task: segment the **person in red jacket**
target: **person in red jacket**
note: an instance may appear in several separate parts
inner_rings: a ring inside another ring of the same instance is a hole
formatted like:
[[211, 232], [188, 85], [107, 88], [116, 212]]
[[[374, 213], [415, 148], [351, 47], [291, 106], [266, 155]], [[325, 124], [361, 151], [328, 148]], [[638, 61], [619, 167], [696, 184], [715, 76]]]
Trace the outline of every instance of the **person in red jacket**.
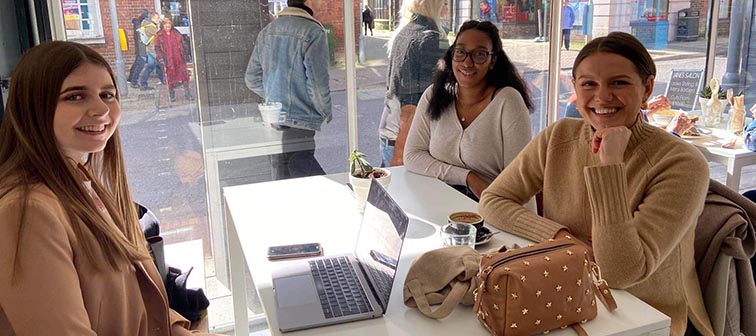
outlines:
[[183, 84], [186, 100], [190, 101], [194, 101], [189, 84], [189, 77], [186, 64], [184, 57], [185, 53], [183, 35], [174, 27], [171, 19], [166, 18], [161, 21], [161, 27], [156, 36], [156, 42], [155, 49], [157, 58], [161, 66], [164, 70], [169, 91], [170, 101], [175, 102], [176, 100], [174, 88], [179, 84]]

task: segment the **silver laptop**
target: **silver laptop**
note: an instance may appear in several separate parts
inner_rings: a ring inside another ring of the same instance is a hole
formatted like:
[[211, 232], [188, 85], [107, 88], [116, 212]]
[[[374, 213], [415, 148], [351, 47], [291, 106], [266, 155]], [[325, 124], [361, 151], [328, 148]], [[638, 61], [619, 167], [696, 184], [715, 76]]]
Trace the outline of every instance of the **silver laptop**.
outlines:
[[409, 221], [408, 217], [377, 181], [373, 180], [371, 184], [360, 231], [358, 236], [354, 254], [302, 260], [290, 263], [272, 272], [273, 285], [275, 296], [279, 329], [284, 332], [379, 317], [385, 314]]

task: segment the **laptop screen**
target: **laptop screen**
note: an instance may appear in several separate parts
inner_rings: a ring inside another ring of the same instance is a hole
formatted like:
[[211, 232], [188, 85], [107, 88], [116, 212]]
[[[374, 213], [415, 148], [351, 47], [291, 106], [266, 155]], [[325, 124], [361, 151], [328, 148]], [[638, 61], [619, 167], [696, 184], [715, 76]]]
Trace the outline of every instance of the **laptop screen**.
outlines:
[[388, 304], [395, 274], [409, 221], [408, 217], [377, 181], [373, 180], [371, 184], [358, 238], [355, 253], [369, 279], [371, 285], [377, 294], [384, 313]]

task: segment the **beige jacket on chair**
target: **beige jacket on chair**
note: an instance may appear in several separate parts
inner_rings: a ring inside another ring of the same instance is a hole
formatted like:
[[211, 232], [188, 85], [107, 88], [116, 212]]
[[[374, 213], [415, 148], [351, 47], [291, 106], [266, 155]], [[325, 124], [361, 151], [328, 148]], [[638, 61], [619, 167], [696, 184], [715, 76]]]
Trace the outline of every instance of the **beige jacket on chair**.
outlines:
[[751, 268], [750, 259], [756, 251], [756, 240], [753, 222], [756, 218], [756, 205], [735, 191], [711, 179], [705, 206], [696, 226], [695, 257], [697, 271], [706, 307], [716, 335], [734, 336], [745, 335], [756, 335], [756, 286]]
[[[22, 205], [21, 191], [16, 189], [0, 199], [0, 336], [13, 335], [110, 335], [114, 336], [177, 335], [190, 334], [188, 321], [168, 307], [166, 291], [154, 264], [150, 261], [132, 265], [123, 265], [122, 270], [116, 272], [108, 266], [99, 272], [85, 255], [80, 243], [82, 239], [95, 239], [90, 235], [81, 238], [75, 234], [63, 207], [55, 195], [44, 185], [34, 185], [29, 195], [25, 224], [19, 229], [18, 220]], [[14, 277], [14, 260], [18, 263]], [[17, 245], [19, 233], [21, 238]]]

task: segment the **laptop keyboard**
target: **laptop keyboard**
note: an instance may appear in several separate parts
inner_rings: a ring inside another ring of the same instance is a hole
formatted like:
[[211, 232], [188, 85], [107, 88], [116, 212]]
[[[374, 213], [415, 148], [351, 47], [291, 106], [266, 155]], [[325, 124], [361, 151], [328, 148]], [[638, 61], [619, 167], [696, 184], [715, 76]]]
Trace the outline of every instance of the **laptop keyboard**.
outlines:
[[393, 283], [393, 279], [389, 275], [384, 272], [377, 270], [373, 267], [366, 267], [371, 274], [373, 280], [377, 290], [382, 295], [392, 292], [391, 291]]
[[360, 284], [354, 269], [351, 263], [347, 257], [343, 256], [326, 259], [320, 259], [308, 262], [309, 263], [323, 311], [326, 318], [331, 318], [351, 315], [368, 312], [372, 311], [364, 291]]

